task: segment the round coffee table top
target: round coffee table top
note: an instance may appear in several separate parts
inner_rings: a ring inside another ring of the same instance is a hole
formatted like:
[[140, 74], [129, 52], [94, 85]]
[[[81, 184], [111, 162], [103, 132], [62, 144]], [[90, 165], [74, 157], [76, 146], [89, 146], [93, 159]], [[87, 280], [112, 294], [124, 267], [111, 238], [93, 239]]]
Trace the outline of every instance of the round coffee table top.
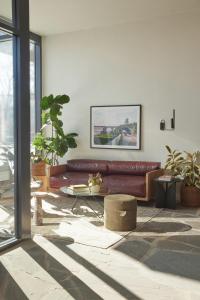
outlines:
[[77, 192], [68, 187], [64, 186], [66, 187], [61, 187], [60, 190], [62, 192], [65, 194], [73, 196], [79, 196], [83, 197], [86, 196], [84, 197], [101, 196], [103, 197], [108, 194], [100, 192], [98, 193], [90, 193], [90, 191], [82, 192], [84, 191], [80, 192]]

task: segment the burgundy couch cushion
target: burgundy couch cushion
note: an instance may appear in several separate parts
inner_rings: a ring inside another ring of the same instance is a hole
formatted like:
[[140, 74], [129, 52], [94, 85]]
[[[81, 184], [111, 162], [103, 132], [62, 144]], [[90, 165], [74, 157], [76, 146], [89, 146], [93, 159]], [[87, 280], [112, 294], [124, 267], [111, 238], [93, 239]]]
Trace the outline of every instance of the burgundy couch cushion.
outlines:
[[82, 172], [95, 173], [99, 172], [103, 174], [107, 173], [107, 169], [108, 161], [104, 160], [99, 160], [81, 159], [77, 159], [75, 160], [68, 160], [67, 163], [67, 171], [77, 171]]
[[146, 175], [146, 173], [160, 168], [160, 163], [156, 162], [152, 162], [134, 161], [110, 161], [108, 164], [108, 173], [111, 174], [118, 174], [135, 175], [142, 176]]
[[146, 187], [145, 176], [122, 175], [121, 175], [109, 175], [105, 177], [106, 181], [104, 181], [104, 185], [105, 185], [108, 191], [108, 193], [112, 194], [117, 193], [121, 193], [128, 194], [140, 197], [145, 197], [146, 193]]

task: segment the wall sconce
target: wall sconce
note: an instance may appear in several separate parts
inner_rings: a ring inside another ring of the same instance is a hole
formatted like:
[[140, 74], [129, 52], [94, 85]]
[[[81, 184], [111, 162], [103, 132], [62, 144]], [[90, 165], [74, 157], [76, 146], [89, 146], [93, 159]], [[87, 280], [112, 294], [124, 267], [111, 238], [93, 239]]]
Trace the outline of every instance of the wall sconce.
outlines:
[[171, 128], [170, 129], [166, 128], [166, 123], [164, 119], [163, 118], [160, 122], [160, 130], [174, 130], [175, 128], [175, 109], [173, 109], [173, 115], [170, 121], [171, 121]]

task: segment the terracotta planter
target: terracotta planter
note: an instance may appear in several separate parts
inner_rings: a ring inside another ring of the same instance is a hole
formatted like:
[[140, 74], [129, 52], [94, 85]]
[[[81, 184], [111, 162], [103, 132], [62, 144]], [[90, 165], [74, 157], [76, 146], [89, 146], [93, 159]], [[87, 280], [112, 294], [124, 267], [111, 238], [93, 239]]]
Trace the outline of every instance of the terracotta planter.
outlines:
[[45, 176], [46, 174], [46, 163], [43, 161], [37, 163], [33, 163], [31, 167], [32, 175], [33, 176]]
[[195, 187], [188, 186], [184, 186], [184, 184], [181, 189], [181, 202], [183, 206], [192, 207], [200, 207], [200, 190]]

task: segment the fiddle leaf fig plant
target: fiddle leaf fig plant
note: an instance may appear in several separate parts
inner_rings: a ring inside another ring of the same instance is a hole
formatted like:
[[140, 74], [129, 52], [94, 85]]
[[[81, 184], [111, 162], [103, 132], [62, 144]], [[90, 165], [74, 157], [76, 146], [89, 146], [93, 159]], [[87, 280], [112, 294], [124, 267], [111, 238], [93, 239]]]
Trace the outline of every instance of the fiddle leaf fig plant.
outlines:
[[32, 161], [42, 161], [42, 160], [51, 165], [58, 164], [58, 157], [63, 157], [67, 152], [69, 148], [77, 148], [76, 138], [79, 135], [76, 133], [64, 133], [62, 120], [60, 120], [62, 113], [63, 105], [68, 103], [70, 101], [70, 97], [67, 95], [58, 95], [54, 97], [51, 93], [51, 95], [43, 97], [40, 104], [42, 112], [42, 126], [39, 133], [38, 132], [33, 142], [34, 147], [35, 145], [36, 153], [31, 153]]
[[170, 171], [171, 175], [175, 176], [179, 176], [184, 179], [183, 180], [183, 181], [186, 186], [196, 187], [196, 188], [200, 189], [200, 151], [197, 151], [193, 153], [190, 153], [185, 151], [184, 154], [176, 150], [172, 151], [170, 147], [166, 145], [166, 148], [168, 152], [168, 157], [166, 161], [165, 168], [165, 169]]

